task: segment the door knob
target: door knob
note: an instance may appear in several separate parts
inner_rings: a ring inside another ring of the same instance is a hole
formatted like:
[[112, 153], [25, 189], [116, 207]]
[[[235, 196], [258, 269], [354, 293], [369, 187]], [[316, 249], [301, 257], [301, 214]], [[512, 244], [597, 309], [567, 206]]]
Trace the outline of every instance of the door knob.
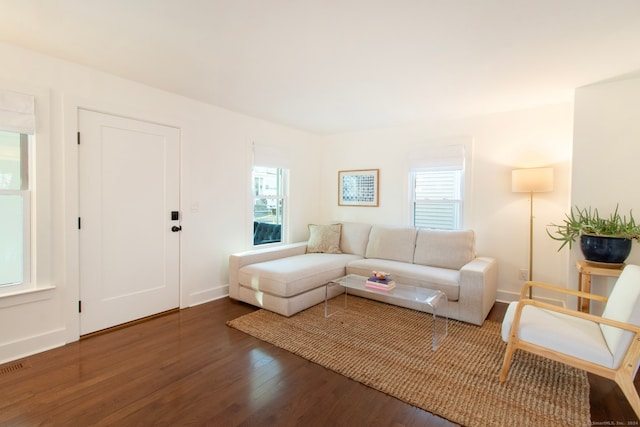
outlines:
[[182, 227], [180, 226], [173, 226], [171, 229], [172, 232], [178, 232], [182, 230]]

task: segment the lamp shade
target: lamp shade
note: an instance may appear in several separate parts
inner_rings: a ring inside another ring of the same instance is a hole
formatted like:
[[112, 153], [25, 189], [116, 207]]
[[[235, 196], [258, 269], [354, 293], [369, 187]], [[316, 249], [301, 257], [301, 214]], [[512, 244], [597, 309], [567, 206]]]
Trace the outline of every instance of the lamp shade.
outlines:
[[517, 169], [512, 171], [512, 192], [548, 192], [553, 190], [553, 168], [549, 167], [545, 167], [543, 168], [537, 168]]

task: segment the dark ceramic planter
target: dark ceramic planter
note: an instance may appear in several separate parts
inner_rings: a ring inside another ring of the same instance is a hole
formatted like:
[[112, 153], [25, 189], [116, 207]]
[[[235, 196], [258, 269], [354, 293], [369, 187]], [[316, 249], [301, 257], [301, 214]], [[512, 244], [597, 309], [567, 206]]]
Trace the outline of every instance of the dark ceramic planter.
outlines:
[[614, 237], [590, 235], [582, 234], [580, 240], [582, 253], [587, 261], [602, 263], [608, 263], [617, 264], [624, 263], [630, 253], [632, 244], [632, 240], [619, 237]]

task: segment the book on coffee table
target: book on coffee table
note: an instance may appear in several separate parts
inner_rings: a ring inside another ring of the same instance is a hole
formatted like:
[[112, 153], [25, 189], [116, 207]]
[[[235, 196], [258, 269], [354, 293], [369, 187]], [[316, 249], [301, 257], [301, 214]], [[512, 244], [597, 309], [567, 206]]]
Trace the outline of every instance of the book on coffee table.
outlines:
[[394, 288], [395, 288], [395, 283], [391, 285], [381, 285], [374, 283], [370, 282], [366, 282], [368, 283], [365, 283], [365, 287], [372, 289], [382, 290], [384, 291], [388, 291]]
[[395, 282], [389, 278], [379, 279], [374, 276], [370, 276], [365, 283], [365, 286], [374, 289], [387, 290], [392, 290], [395, 286]]

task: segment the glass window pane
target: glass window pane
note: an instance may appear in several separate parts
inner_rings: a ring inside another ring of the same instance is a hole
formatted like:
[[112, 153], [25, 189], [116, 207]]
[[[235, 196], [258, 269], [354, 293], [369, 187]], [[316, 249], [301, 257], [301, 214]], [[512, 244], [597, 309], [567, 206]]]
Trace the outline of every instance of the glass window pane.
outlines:
[[459, 187], [460, 175], [460, 171], [422, 171], [416, 173], [415, 190], [415, 199], [446, 199], [450, 200], [459, 198], [460, 186]]
[[254, 221], [258, 222], [269, 223], [275, 223], [275, 213], [270, 204], [270, 200], [263, 198], [255, 198], [254, 201]]
[[414, 226], [419, 227], [447, 230], [454, 230], [458, 228], [459, 212], [460, 205], [456, 202], [416, 202], [414, 205]]
[[0, 195], [0, 236], [3, 236], [0, 240], [0, 286], [14, 284], [22, 283], [24, 279], [23, 275], [24, 265], [24, 249], [23, 202], [23, 195]]
[[277, 168], [259, 167], [255, 166], [253, 172], [254, 196], [282, 196], [282, 174], [281, 169]]
[[283, 201], [278, 199], [254, 199], [254, 224], [253, 245], [259, 245], [273, 243], [277, 243], [282, 241], [283, 209]]
[[19, 190], [26, 189], [27, 185], [26, 173], [28, 164], [26, 152], [27, 140], [26, 136], [10, 132], [0, 131], [0, 190]]

